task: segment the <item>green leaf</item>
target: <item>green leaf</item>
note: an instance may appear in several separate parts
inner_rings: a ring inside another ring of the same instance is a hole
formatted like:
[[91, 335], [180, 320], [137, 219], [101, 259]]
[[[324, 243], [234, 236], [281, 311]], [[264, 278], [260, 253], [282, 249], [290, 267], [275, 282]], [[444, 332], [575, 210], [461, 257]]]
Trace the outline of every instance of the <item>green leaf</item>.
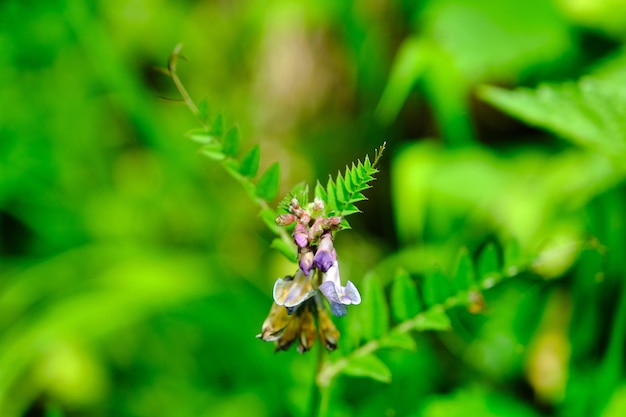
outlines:
[[327, 193], [326, 191], [319, 181], [317, 181], [314, 192], [316, 197], [321, 200], [325, 202], [327, 201]]
[[297, 199], [301, 206], [305, 206], [308, 204], [308, 200], [309, 188], [307, 183], [303, 181], [294, 186], [289, 193], [288, 192], [278, 205], [279, 210], [283, 212], [288, 213], [289, 211], [289, 207], [293, 198]]
[[350, 203], [348, 204], [347, 204], [341, 212], [340, 215], [344, 217], [355, 213], [359, 213], [361, 212], [354, 204]]
[[280, 177], [280, 167], [278, 162], [273, 163], [261, 177], [257, 183], [256, 192], [259, 197], [267, 201], [273, 200], [277, 195], [279, 187]]
[[209, 119], [209, 115], [208, 102], [207, 98], [202, 98], [198, 104], [198, 116], [200, 120], [204, 123], [208, 123]]
[[469, 289], [475, 282], [475, 273], [472, 259], [466, 248], [462, 248], [459, 252], [457, 259], [452, 281], [456, 290], [461, 291]]
[[239, 135], [239, 130], [237, 126], [232, 126], [227, 132], [223, 140], [223, 153], [228, 156], [232, 157], [236, 157], [239, 151], [239, 144], [240, 140]]
[[[336, 198], [338, 203], [345, 203], [349, 200], [348, 199], [349, 193], [347, 192], [345, 183], [343, 177], [342, 178], [340, 171], [337, 176], [336, 185]], [[338, 205], [339, 208], [339, 204]]]
[[217, 143], [213, 143], [215, 144], [211, 144], [203, 146], [200, 150], [201, 153], [206, 156], [210, 158], [215, 160], [220, 161], [224, 160], [226, 156], [222, 153], [221, 149], [221, 145]]
[[362, 356], [358, 356], [348, 357], [348, 362], [343, 371], [344, 374], [356, 377], [367, 377], [382, 382], [387, 383], [391, 383], [391, 372], [385, 364], [373, 354], [369, 354]]
[[260, 145], [257, 144], [252, 148], [243, 156], [240, 167], [240, 173], [245, 176], [252, 178], [257, 174], [259, 166], [260, 156]]
[[362, 304], [358, 310], [362, 318], [363, 335], [366, 340], [370, 340], [379, 338], [388, 331], [389, 317], [388, 309], [384, 294], [377, 276], [373, 274], [368, 274], [365, 278], [362, 285]]
[[419, 312], [422, 307], [417, 295], [417, 289], [415, 284], [405, 270], [398, 270], [395, 276], [391, 289], [391, 311], [394, 319], [400, 322], [413, 317]]
[[507, 276], [513, 276], [520, 272], [525, 266], [526, 261], [519, 243], [517, 240], [512, 239], [506, 243], [504, 247], [503, 259], [504, 265], [504, 271]]
[[346, 168], [344, 176], [344, 181], [347, 194], [351, 194], [355, 191], [355, 187], [357, 182], [353, 180], [351, 173], [351, 172], [348, 166], [346, 166]]
[[208, 131], [203, 128], [198, 128], [188, 131], [185, 136], [194, 141], [201, 144], [206, 145], [221, 145], [218, 139], [215, 135]]
[[626, 152], [626, 117], [626, 88], [621, 85], [590, 78], [586, 78], [576, 83], [544, 85], [535, 90], [521, 88], [511, 91], [493, 87], [484, 87], [480, 93], [482, 98], [503, 111], [528, 123], [548, 130], [574, 143], [611, 156], [624, 156]]
[[449, 318], [446, 314], [443, 308], [437, 307], [426, 311], [422, 314], [418, 315], [414, 321], [414, 328], [419, 331], [433, 330], [440, 331], [446, 331], [451, 329], [451, 323]]
[[381, 347], [392, 348], [398, 348], [407, 350], [412, 351], [416, 351], [416, 344], [414, 338], [410, 334], [398, 331], [391, 331], [384, 336], [380, 339], [380, 343]]
[[328, 207], [327, 208], [327, 212], [330, 213], [334, 212], [338, 210], [338, 204], [336, 198], [336, 188], [335, 184], [330, 177], [326, 187], [327, 197], [326, 203]]
[[295, 244], [290, 244], [279, 238], [272, 239], [272, 241], [270, 246], [278, 251], [282, 254], [290, 261], [295, 263], [297, 260], [297, 249]]
[[424, 40], [417, 37], [408, 37], [402, 44], [395, 58], [388, 81], [376, 110], [378, 118], [385, 123], [391, 123], [396, 117], [418, 78], [422, 75], [427, 68], [432, 54], [427, 44]]
[[220, 112], [215, 118], [212, 123], [209, 130], [211, 133], [218, 137], [222, 137], [224, 130], [224, 120], [223, 116]]
[[478, 261], [478, 273], [481, 281], [483, 282], [487, 280], [492, 278], [499, 273], [500, 269], [497, 250], [494, 244], [490, 242], [484, 248], [480, 254]]
[[422, 288], [423, 292], [423, 297], [426, 304], [429, 307], [442, 303], [447, 299], [450, 294], [449, 288], [450, 284], [447, 277], [437, 268], [424, 275], [424, 283]]

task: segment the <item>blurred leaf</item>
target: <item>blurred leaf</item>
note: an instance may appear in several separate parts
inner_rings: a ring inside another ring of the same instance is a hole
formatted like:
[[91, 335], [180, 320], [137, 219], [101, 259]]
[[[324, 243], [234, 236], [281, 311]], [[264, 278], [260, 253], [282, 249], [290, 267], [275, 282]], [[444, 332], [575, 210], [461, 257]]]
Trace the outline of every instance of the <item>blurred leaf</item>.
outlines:
[[503, 258], [504, 264], [503, 268], [506, 275], [511, 276], [515, 275], [520, 272], [521, 269], [526, 267], [526, 260], [522, 252], [519, 242], [515, 239], [510, 239], [504, 246], [504, 251]]
[[274, 238], [271, 243], [271, 247], [277, 250], [286, 257], [289, 261], [293, 262], [297, 262], [297, 247], [293, 244], [289, 244], [282, 239], [278, 238]]
[[566, 64], [576, 50], [576, 45], [571, 37], [569, 24], [562, 16], [553, 3], [542, 0], [530, 0], [522, 2], [515, 0], [475, 0], [468, 2], [453, 0], [428, 1], [424, 10], [420, 15], [418, 26], [424, 37], [435, 42], [445, 55], [451, 57], [450, 65], [459, 69], [464, 79], [472, 83], [488, 79], [516, 79], [519, 75], [539, 67], [544, 70], [556, 61], [546, 62], [545, 56], [560, 57], [559, 64]]
[[415, 284], [409, 275], [405, 270], [398, 270], [394, 278], [391, 289], [391, 311], [394, 319], [400, 322], [410, 318], [415, 317], [422, 307], [417, 295], [417, 289]]
[[50, 405], [46, 407], [45, 417], [64, 417], [65, 415], [63, 411], [60, 407], [54, 405]]
[[247, 177], [253, 178], [252, 177], [256, 176], [259, 167], [260, 157], [260, 145], [258, 144], [251, 148], [243, 157], [239, 169], [241, 174]]
[[200, 150], [201, 153], [209, 158], [218, 161], [223, 161], [226, 157], [222, 151], [222, 147], [218, 142], [213, 144], [205, 145]]
[[199, 101], [198, 106], [198, 116], [201, 121], [202, 122], [206, 124], [210, 123], [209, 122], [209, 109], [208, 102], [207, 98], [204, 98]]
[[224, 120], [223, 116], [220, 112], [214, 119], [210, 126], [210, 127], [209, 131], [214, 135], [221, 138], [223, 134], [224, 130]]
[[362, 288], [363, 293], [362, 298], [362, 303], [358, 310], [361, 314], [362, 320], [363, 335], [366, 340], [371, 340], [379, 338], [387, 331], [389, 323], [389, 316], [388, 309], [384, 294], [377, 276], [373, 274], [368, 274], [363, 281]]
[[205, 145], [220, 145], [218, 138], [212, 133], [203, 128], [198, 128], [188, 131], [185, 136], [198, 143]]
[[481, 282], [483, 282], [491, 278], [500, 271], [500, 269], [497, 250], [495, 246], [492, 242], [489, 242], [482, 250], [479, 256], [478, 261], [478, 272]]
[[423, 293], [423, 297], [426, 304], [429, 307], [442, 303], [451, 295], [450, 286], [448, 279], [439, 268], [435, 268], [425, 275], [422, 289]]
[[274, 162], [260, 178], [257, 184], [256, 189], [257, 195], [261, 198], [267, 201], [271, 201], [277, 196], [280, 180], [280, 167], [278, 162]]
[[475, 274], [473, 261], [466, 247], [464, 247], [458, 253], [456, 262], [455, 271], [453, 275], [452, 281], [455, 286], [456, 290], [461, 291], [469, 289], [475, 282]]
[[419, 331], [435, 330], [438, 331], [446, 331], [451, 329], [451, 323], [449, 318], [443, 309], [444, 308], [436, 307], [425, 311], [418, 316], [416, 318], [414, 322], [414, 328]]
[[416, 345], [415, 341], [411, 335], [407, 333], [392, 330], [380, 339], [380, 346], [388, 348], [397, 348], [404, 349], [410, 351], [416, 351]]
[[351, 376], [360, 377], [366, 377], [385, 383], [391, 383], [391, 372], [385, 364], [373, 354], [368, 354], [364, 356], [353, 356], [349, 357], [347, 365], [343, 370], [343, 373]]
[[434, 396], [427, 401], [423, 408], [422, 417], [463, 417], [470, 416], [493, 417], [507, 416], [508, 417], [538, 417], [539, 413], [535, 412], [529, 407], [515, 400], [497, 392], [491, 392], [478, 388], [470, 390], [461, 389], [450, 394]]
[[623, 116], [626, 112], [626, 87], [590, 78], [574, 83], [568, 83], [556, 85], [543, 85], [535, 90], [523, 88], [510, 91], [494, 87], [486, 87], [481, 90], [481, 96], [488, 102], [506, 112], [532, 125], [544, 128], [576, 144], [610, 156], [624, 156], [626, 152], [626, 120]]
[[418, 78], [423, 74], [431, 59], [430, 47], [426, 41], [414, 36], [404, 40], [396, 55], [387, 84], [376, 109], [377, 114], [381, 121], [388, 123], [392, 122], [396, 117]]
[[239, 151], [239, 145], [240, 141], [239, 134], [239, 130], [237, 126], [232, 126], [227, 132], [224, 138], [222, 146], [224, 154], [231, 157], [236, 157]]

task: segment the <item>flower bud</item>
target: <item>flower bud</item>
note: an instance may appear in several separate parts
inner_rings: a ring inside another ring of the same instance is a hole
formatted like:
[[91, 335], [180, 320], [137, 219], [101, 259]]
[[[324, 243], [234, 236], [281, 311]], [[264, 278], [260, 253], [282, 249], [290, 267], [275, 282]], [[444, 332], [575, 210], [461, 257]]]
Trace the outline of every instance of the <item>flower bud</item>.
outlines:
[[297, 220], [296, 216], [292, 214], [281, 214], [275, 219], [275, 223], [280, 226], [287, 226], [291, 224]]
[[318, 249], [317, 250], [313, 261], [316, 267], [322, 272], [326, 272], [333, 264], [336, 260], [336, 253], [333, 244], [332, 234], [329, 232], [323, 234], [319, 241]]
[[318, 218], [310, 228], [309, 231], [309, 241], [314, 242], [323, 234], [324, 230], [323, 225], [325, 219], [321, 218]]
[[303, 273], [308, 276], [313, 266], [313, 262], [314, 256], [312, 251], [308, 248], [303, 248], [299, 256], [299, 266]]
[[293, 236], [295, 242], [298, 247], [303, 248], [309, 245], [307, 228], [305, 225], [299, 222], [296, 225]]

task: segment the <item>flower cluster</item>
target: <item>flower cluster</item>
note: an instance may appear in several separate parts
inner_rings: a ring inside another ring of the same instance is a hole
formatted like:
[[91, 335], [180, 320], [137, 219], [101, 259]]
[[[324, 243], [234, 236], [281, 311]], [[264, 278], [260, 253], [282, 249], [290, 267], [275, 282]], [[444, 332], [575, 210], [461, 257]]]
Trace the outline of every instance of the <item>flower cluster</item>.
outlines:
[[328, 350], [335, 350], [339, 334], [327, 313], [322, 296], [326, 298], [334, 315], [339, 316], [347, 314], [347, 305], [361, 303], [361, 296], [352, 282], [348, 281], [345, 286], [341, 285], [337, 255], [333, 245], [333, 232], [339, 228], [342, 218], [337, 216], [324, 217], [324, 204], [318, 197], [306, 208], [302, 208], [295, 197], [289, 206], [289, 213], [277, 216], [276, 223], [282, 226], [287, 226], [295, 223], [293, 238], [298, 248], [298, 268], [295, 275], [277, 279], [273, 291], [274, 303], [258, 337], [266, 341], [276, 341], [277, 350], [286, 350], [298, 339], [298, 351], [302, 353], [310, 349], [316, 337], [315, 317], [317, 318], [320, 340]]

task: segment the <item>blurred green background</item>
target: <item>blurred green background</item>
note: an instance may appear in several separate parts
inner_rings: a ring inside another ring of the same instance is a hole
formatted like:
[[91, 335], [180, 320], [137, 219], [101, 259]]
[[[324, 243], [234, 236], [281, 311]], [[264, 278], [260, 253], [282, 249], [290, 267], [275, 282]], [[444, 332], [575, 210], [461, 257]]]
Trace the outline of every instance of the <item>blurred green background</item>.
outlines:
[[[339, 233], [336, 243], [344, 276], [359, 285], [367, 271], [376, 270], [386, 289], [397, 267], [405, 268], [417, 282], [434, 266], [449, 270], [460, 247], [477, 256], [489, 242], [497, 248], [499, 260], [513, 277], [485, 293], [486, 307], [480, 316], [452, 310], [452, 332], [416, 334], [416, 352], [384, 351], [382, 357], [394, 372], [391, 384], [344, 376], [333, 385], [331, 416], [625, 416], [624, 359], [626, 316], [623, 254], [626, 249], [625, 153], [626, 86], [626, 3], [619, 0], [514, 0], [212, 1], [206, 0], [4, 1], [0, 5], [0, 416], [303, 416], [309, 413], [317, 354], [273, 353], [273, 346], [254, 339], [269, 309], [273, 282], [294, 268], [268, 246], [271, 238], [243, 189], [216, 163], [203, 157], [183, 134], [198, 124], [184, 105], [160, 98], [179, 98], [170, 80], [154, 68], [163, 67], [177, 42], [185, 44], [179, 74], [195, 101], [206, 98], [211, 116], [223, 112], [228, 125], [239, 124], [245, 149], [260, 142], [263, 168], [278, 160], [282, 169], [281, 195], [299, 182], [321, 180], [387, 141], [379, 178], [348, 232]], [[591, 88], [598, 105], [565, 90], [538, 90], [549, 103], [531, 115], [517, 109], [484, 85], [534, 88], [547, 82], [559, 84], [590, 75], [603, 84]], [[349, 335], [359, 317], [358, 306], [337, 322], [345, 336], [336, 355], [340, 356], [360, 342]], [[519, 263], [505, 264], [513, 241]], [[547, 114], [561, 117], [559, 122], [540, 122]]]

